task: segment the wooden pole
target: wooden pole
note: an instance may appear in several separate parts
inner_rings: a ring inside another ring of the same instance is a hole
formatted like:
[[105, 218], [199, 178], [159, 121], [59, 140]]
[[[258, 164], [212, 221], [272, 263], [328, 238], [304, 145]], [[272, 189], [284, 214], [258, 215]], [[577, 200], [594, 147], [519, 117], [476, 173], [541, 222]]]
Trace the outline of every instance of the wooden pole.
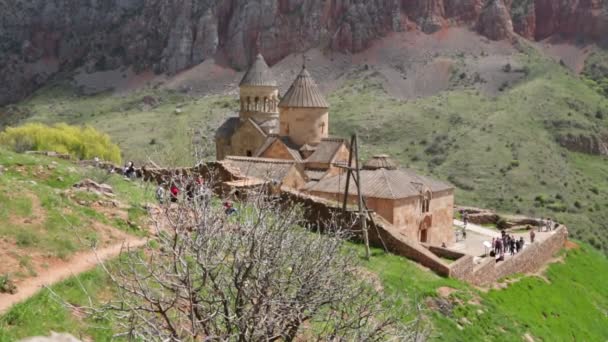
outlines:
[[363, 206], [363, 199], [361, 191], [362, 187], [362, 184], [360, 176], [360, 170], [358, 150], [358, 141], [356, 133], [353, 137], [355, 149], [354, 148], [355, 154], [356, 178], [357, 182], [358, 207], [359, 211], [359, 219], [361, 223], [365, 247], [365, 256], [366, 260], [369, 260], [370, 256], [369, 238], [367, 228], [367, 215], [364, 211]]
[[346, 185], [344, 193], [343, 204], [343, 213], [347, 212], [346, 211], [347, 202], [349, 189], [351, 173], [352, 172], [351, 167], [353, 155], [353, 147], [355, 143], [356, 139], [356, 135], [351, 136], [351, 142], [349, 148], [349, 159], [347, 167], [347, 174]]

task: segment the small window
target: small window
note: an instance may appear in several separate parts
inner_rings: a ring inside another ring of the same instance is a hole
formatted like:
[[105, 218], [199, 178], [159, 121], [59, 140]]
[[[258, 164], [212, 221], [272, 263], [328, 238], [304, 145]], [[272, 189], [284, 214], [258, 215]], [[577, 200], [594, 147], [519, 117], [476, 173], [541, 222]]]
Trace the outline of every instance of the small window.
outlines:
[[252, 151], [251, 150], [247, 150], [246, 153], [247, 156], [250, 157], [252, 156]]

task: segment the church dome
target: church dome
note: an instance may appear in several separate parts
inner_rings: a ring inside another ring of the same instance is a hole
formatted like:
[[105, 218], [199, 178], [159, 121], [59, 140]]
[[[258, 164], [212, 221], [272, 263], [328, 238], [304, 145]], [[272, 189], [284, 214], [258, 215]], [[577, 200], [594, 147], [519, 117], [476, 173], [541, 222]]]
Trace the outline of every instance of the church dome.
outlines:
[[289, 89], [285, 94], [279, 104], [279, 107], [283, 108], [287, 107], [296, 108], [329, 108], [329, 105], [320, 91], [317, 85], [304, 66], [302, 70]]
[[398, 164], [387, 155], [385, 154], [380, 154], [374, 156], [363, 165], [363, 170], [376, 170], [380, 169], [395, 170], [398, 168]]
[[240, 86], [262, 86], [277, 87], [277, 83], [273, 76], [272, 72], [261, 54], [258, 54], [255, 60], [252, 64], [249, 69], [244, 76], [239, 85]]

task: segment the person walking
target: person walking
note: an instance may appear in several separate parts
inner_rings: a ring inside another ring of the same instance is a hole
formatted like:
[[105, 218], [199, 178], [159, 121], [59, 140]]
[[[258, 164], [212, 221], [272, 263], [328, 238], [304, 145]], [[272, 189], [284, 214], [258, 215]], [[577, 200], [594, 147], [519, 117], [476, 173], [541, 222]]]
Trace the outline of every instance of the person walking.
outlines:
[[534, 243], [535, 237], [536, 234], [535, 234], [534, 230], [531, 230], [530, 233], [530, 237], [531, 243]]
[[514, 237], [512, 236], [511, 235], [510, 242], [510, 249], [511, 255], [514, 255], [516, 252], [516, 241]]
[[160, 203], [158, 204], [163, 204], [165, 195], [165, 190], [163, 185], [162, 183], [158, 185], [158, 186], [155, 193], [157, 201]]

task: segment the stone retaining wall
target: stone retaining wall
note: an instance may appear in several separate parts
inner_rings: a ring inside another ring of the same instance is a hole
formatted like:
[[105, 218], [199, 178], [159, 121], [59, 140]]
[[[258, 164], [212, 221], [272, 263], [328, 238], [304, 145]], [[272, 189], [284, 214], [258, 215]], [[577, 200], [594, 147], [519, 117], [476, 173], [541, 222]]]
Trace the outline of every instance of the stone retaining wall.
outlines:
[[568, 237], [568, 232], [566, 226], [560, 226], [557, 230], [553, 231], [552, 235], [543, 241], [538, 241], [528, 246], [517, 254], [501, 262], [497, 263], [491, 258], [479, 265], [474, 265], [471, 257], [450, 265], [453, 269], [450, 275], [458, 279], [464, 280], [477, 285], [486, 285], [511, 274], [533, 272], [538, 270], [553, 258], [556, 253], [564, 247]]

